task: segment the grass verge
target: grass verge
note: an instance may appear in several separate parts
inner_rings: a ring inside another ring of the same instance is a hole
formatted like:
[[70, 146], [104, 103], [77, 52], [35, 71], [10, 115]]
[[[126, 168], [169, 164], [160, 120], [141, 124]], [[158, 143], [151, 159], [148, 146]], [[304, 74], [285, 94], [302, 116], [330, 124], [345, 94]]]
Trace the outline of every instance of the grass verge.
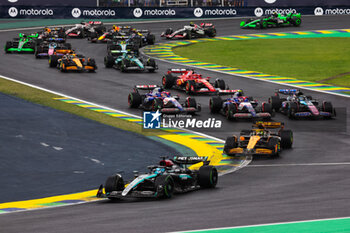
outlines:
[[156, 136], [162, 134], [170, 134], [160, 130], [143, 130], [142, 124], [141, 125], [124, 120], [116, 118], [100, 113], [86, 109], [81, 107], [55, 100], [52, 98], [58, 98], [62, 96], [56, 95], [24, 85], [14, 82], [0, 78], [0, 92], [9, 95], [17, 97], [28, 101], [34, 103], [38, 104], [62, 111], [70, 113], [75, 115], [93, 120], [103, 124], [111, 126], [124, 130], [133, 132], [147, 136]]
[[339, 86], [350, 87], [350, 79], [339, 75], [350, 72], [350, 47], [346, 45], [350, 44], [350, 38], [333, 38], [311, 38], [289, 39], [277, 39], [251, 40], [229, 41], [203, 42], [183, 47], [178, 47], [174, 49], [174, 53], [183, 57], [199, 61], [252, 71], [256, 71], [268, 74], [300, 79], [315, 82], [322, 82], [323, 79], [329, 79], [323, 83], [333, 84]]

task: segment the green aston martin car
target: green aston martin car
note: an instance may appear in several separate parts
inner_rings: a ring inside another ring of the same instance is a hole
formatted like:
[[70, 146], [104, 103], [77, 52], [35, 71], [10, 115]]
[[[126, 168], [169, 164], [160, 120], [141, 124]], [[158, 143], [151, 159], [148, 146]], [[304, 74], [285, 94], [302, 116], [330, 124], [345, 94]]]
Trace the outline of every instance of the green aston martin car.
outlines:
[[19, 33], [19, 38], [15, 38], [11, 41], [7, 41], [4, 48], [6, 53], [13, 53], [11, 52], [18, 53], [34, 53], [35, 49], [36, 39], [38, 38], [39, 34], [35, 33], [36, 34], [31, 34], [27, 35], [22, 33]]
[[243, 21], [239, 24], [242, 29], [253, 28], [263, 29], [273, 27], [294, 26], [300, 26], [302, 21], [300, 13], [290, 13], [286, 15], [284, 15], [275, 13], [271, 15], [266, 17], [253, 19], [253, 18], [246, 20], [248, 21]]

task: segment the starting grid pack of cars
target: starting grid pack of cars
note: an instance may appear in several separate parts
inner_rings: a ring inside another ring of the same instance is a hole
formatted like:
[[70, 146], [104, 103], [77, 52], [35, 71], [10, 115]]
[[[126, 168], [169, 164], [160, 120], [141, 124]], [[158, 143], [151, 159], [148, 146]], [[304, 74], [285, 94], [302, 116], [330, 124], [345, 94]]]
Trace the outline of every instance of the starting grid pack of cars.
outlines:
[[[128, 97], [128, 107], [168, 114], [184, 113], [189, 114], [200, 114], [201, 104], [197, 102], [193, 95], [209, 95], [209, 109], [212, 114], [221, 114], [229, 120], [254, 119], [252, 129], [240, 131], [240, 135], [235, 135], [227, 138], [225, 143], [223, 152], [228, 156], [255, 155], [267, 155], [275, 158], [282, 150], [291, 148], [293, 143], [293, 132], [284, 128], [284, 124], [280, 122], [270, 122], [273, 115], [277, 112], [287, 115], [289, 119], [303, 118], [307, 117], [328, 119], [336, 116], [335, 110], [330, 102], [324, 101], [318, 101], [296, 89], [277, 89], [266, 102], [260, 102], [251, 96], [246, 96], [242, 89], [230, 89], [222, 79], [205, 77], [192, 69], [184, 69], [170, 68], [160, 79], [161, 85], [136, 85]], [[107, 43], [107, 53], [104, 59], [105, 68], [114, 68], [124, 72], [135, 70], [153, 72], [159, 68], [154, 59], [142, 57], [139, 52], [139, 48], [148, 45], [154, 45], [156, 36], [147, 30], [139, 30], [129, 26], [114, 26], [108, 30], [103, 23], [94, 21], [77, 24], [71, 27], [46, 27], [40, 32], [29, 34], [20, 33], [18, 38], [5, 43], [5, 53], [33, 53], [37, 59], [42, 58], [48, 58], [49, 67], [57, 68], [62, 72], [74, 71], [79, 72], [94, 72], [98, 69], [94, 59], [77, 53], [67, 41], [67, 38], [85, 38], [92, 43]], [[145, 174], [136, 174], [133, 180], [125, 182], [120, 174], [111, 175], [98, 190], [97, 197], [106, 197], [113, 200], [128, 197], [143, 197], [170, 198], [173, 193], [181, 193], [204, 188], [213, 188], [217, 185], [218, 175], [216, 168], [210, 165], [207, 157], [175, 157], [171, 159], [163, 158], [158, 165], [148, 167], [149, 172]], [[190, 24], [176, 30], [169, 28], [160, 35], [167, 39], [189, 39], [203, 37], [216, 37], [216, 29], [212, 23]], [[246, 20], [240, 23], [241, 28], [264, 28], [282, 26], [299, 26], [301, 22], [300, 14], [292, 14], [284, 15], [276, 14], [263, 18]], [[181, 102], [179, 96], [170, 94], [171, 89], [184, 91], [188, 96]], [[198, 170], [190, 170], [190, 165], [202, 163]]]

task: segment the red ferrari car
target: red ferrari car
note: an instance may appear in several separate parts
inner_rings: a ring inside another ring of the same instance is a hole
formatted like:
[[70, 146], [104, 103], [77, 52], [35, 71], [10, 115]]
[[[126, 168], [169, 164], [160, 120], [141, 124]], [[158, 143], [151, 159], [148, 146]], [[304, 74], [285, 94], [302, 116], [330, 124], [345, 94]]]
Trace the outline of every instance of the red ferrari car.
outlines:
[[217, 78], [214, 83], [210, 82], [211, 77], [204, 77], [200, 74], [196, 73], [193, 69], [169, 69], [167, 73], [162, 77], [162, 82], [163, 88], [168, 89], [174, 88], [175, 89], [185, 90], [187, 94], [208, 93], [220, 94], [221, 93], [234, 93], [239, 90], [229, 90], [228, 86], [225, 84], [224, 80]]

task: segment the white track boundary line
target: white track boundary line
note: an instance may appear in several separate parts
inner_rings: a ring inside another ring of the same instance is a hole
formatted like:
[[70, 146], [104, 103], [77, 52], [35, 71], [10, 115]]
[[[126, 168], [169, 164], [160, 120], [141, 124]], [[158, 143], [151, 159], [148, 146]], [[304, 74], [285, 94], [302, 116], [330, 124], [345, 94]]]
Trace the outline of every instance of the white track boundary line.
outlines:
[[[167, 62], [167, 63], [184, 66], [191, 67], [196, 69], [200, 69], [213, 72], [221, 73], [227, 75], [236, 76], [250, 79], [265, 82], [267, 82], [279, 85], [286, 86], [295, 87], [295, 88], [308, 90], [321, 93], [339, 96], [343, 97], [350, 98], [350, 95], [346, 95], [338, 93], [335, 93], [327, 91], [321, 90], [317, 90], [305, 87], [295, 85], [286, 83], [280, 83], [270, 80], [256, 78], [239, 74], [234, 74], [223, 71], [211, 69], [203, 67], [195, 66], [184, 63], [180, 63], [174, 62], [164, 59], [151, 56], [144, 53], [144, 48], [142, 48], [141, 51], [142, 54], [148, 57], [151, 57], [159, 61]], [[282, 33], [295, 32], [293, 31], [284, 31], [280, 32], [271, 32], [274, 33]], [[326, 30], [345, 30], [342, 28], [340, 29], [324, 29], [321, 31]], [[187, 46], [191, 44], [186, 44], [188, 45], [181, 45], [173, 47], [171, 48]], [[252, 33], [250, 34], [243, 34], [248, 36], [256, 34], [257, 33]], [[308, 30], [311, 31], [316, 31], [314, 30]], [[234, 35], [228, 35], [231, 36], [236, 36]], [[226, 37], [224, 36], [218, 36], [221, 37]], [[190, 43], [193, 44], [198, 44], [196, 43]], [[202, 41], [205, 42], [209, 42], [207, 41]], [[289, 78], [291, 77], [287, 77], [285, 78]], [[264, 34], [266, 33], [261, 33]], [[202, 42], [197, 42], [200, 43]], [[168, 44], [170, 43], [165, 43]], [[196, 61], [199, 62], [201, 61]], [[299, 80], [302, 81], [304, 80]]]
[[350, 162], [344, 162], [342, 163], [304, 163], [296, 164], [298, 163], [292, 164], [274, 164], [256, 165], [250, 165], [246, 167], [249, 167], [280, 167], [284, 167], [301, 166], [335, 166], [346, 165], [350, 165]]
[[169, 232], [170, 233], [185, 233], [194, 232], [211, 231], [222, 230], [231, 229], [248, 228], [252, 227], [269, 226], [284, 224], [304, 223], [313, 222], [325, 221], [342, 220], [349, 219], [350, 217], [341, 217], [337, 218], [329, 218], [323, 219], [305, 220], [299, 221], [281, 222], [264, 224], [248, 225], [232, 227], [213, 228], [210, 229], [210, 228], [207, 229], [183, 231]]
[[[127, 115], [140, 119], [142, 119], [142, 117], [126, 112], [115, 109], [102, 105], [88, 101], [87, 101], [74, 97], [58, 92], [54, 91], [44, 88], [31, 84], [21, 81], [14, 79], [1, 75], [0, 74], [0, 78], [1, 78], [18, 83], [24, 85], [37, 89], [51, 93], [57, 95], [64, 97], [71, 98], [79, 101], [84, 102], [88, 104], [107, 109], [119, 113]], [[208, 135], [198, 132], [187, 129], [182, 129], [181, 127], [181, 131], [182, 130], [196, 134], [202, 136], [216, 140], [220, 142], [226, 142], [222, 139], [221, 139]]]

